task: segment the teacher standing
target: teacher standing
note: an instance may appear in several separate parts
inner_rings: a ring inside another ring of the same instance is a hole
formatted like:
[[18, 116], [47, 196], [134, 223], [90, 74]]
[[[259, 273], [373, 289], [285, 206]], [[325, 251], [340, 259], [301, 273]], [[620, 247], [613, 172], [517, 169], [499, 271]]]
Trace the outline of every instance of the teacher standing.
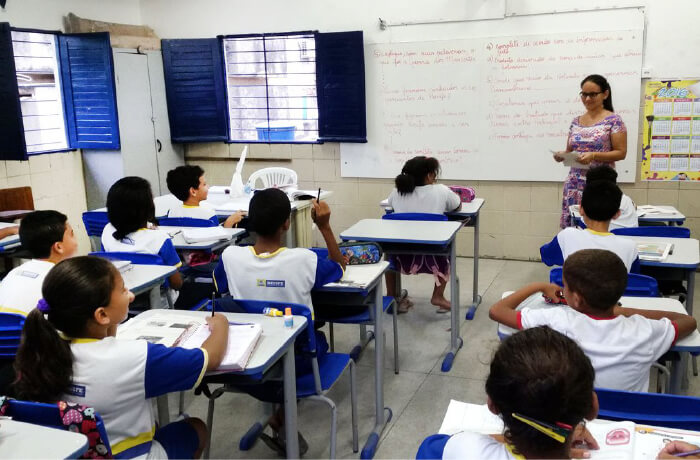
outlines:
[[[610, 86], [607, 80], [602, 76], [593, 74], [586, 77], [581, 83], [581, 89], [580, 96], [586, 110], [584, 114], [574, 118], [569, 129], [566, 152], [579, 152], [578, 162], [584, 165], [596, 166], [604, 164], [614, 168], [616, 161], [622, 160], [626, 157], [627, 143], [627, 134], [625, 125], [620, 116], [614, 113]], [[587, 169], [571, 167], [563, 188], [562, 213], [560, 220], [560, 227], [565, 228], [570, 226], [569, 206], [580, 204]], [[555, 153], [553, 158], [559, 162], [563, 161], [563, 157]]]

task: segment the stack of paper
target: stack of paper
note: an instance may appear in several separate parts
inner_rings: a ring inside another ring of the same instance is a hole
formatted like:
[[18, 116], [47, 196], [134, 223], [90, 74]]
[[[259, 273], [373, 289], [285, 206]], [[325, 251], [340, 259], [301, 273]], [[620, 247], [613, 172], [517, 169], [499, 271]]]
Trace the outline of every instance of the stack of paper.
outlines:
[[206, 227], [198, 228], [192, 227], [184, 228], [182, 232], [184, 240], [189, 244], [196, 243], [229, 239], [230, 235], [221, 227], [217, 226], [215, 227]]
[[660, 261], [665, 260], [672, 250], [674, 244], [670, 243], [652, 243], [647, 242], [643, 243], [638, 243], [637, 246], [639, 258], [643, 260], [656, 261]]
[[120, 273], [124, 273], [129, 270], [133, 268], [131, 263], [130, 261], [118, 260], [111, 260], [112, 264], [118, 269]]
[[[227, 349], [226, 353], [218, 370], [225, 370], [236, 371], [245, 369], [246, 365], [262, 334], [262, 328], [260, 324], [237, 324], [229, 323], [229, 333]], [[178, 341], [177, 345], [187, 349], [198, 348], [206, 341], [210, 335], [209, 326], [205, 325], [197, 328], [182, 340]]]

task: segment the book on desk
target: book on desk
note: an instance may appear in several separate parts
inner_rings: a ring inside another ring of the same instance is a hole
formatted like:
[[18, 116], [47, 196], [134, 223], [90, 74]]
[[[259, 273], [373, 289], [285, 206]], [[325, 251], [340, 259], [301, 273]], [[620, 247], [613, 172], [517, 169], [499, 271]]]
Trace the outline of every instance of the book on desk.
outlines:
[[[135, 323], [132, 327], [128, 326], [118, 332], [117, 338], [125, 340], [143, 340], [167, 346], [177, 346], [188, 349], [199, 348], [210, 335], [210, 331], [205, 319], [167, 314], [155, 314], [146, 321]], [[262, 325], [254, 323], [229, 323], [229, 335], [226, 353], [221, 364], [217, 370], [234, 371], [244, 370], [262, 334]]]
[[[696, 445], [700, 444], [700, 433], [685, 430], [638, 425], [630, 421], [614, 422], [598, 419], [587, 422], [586, 426], [599, 444], [600, 450], [591, 450], [591, 459], [636, 459], [645, 458], [654, 459], [667, 442], [677, 440], [691, 443]], [[490, 411], [486, 405], [473, 404], [451, 400], [439, 431], [440, 434], [452, 435], [465, 431], [489, 435], [503, 434], [504, 426], [502, 419]]]
[[642, 242], [638, 242], [637, 245], [639, 259], [653, 261], [663, 261], [672, 253], [674, 244], [670, 243], [660, 243]]

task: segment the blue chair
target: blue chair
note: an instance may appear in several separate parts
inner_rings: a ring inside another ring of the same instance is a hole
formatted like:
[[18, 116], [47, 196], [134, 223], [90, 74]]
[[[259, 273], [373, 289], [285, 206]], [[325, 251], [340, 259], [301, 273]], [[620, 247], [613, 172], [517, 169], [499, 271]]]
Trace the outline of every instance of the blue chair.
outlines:
[[696, 431], [700, 429], [700, 398], [687, 396], [651, 393], [632, 392], [595, 388], [600, 408], [598, 418], [619, 421], [628, 420], [640, 424]]
[[[68, 429], [62, 422], [59, 409], [57, 404], [52, 404], [24, 401], [9, 399], [7, 402], [9, 406], [5, 415], [11, 416], [13, 420], [32, 424], [62, 430]], [[97, 424], [97, 429], [110, 455], [111, 453], [111, 446], [110, 446], [103, 420], [99, 414], [95, 412], [95, 417]], [[50, 446], [47, 446], [47, 456], [50, 456]], [[35, 441], [41, 442], [39, 439]]]
[[96, 250], [94, 251], [101, 249], [101, 236], [104, 228], [109, 222], [107, 211], [87, 211], [82, 214], [82, 219], [87, 233], [91, 242], [91, 249]]
[[[311, 372], [296, 376], [296, 384], [297, 398], [319, 401], [328, 405], [331, 411], [330, 458], [335, 458], [336, 449], [337, 409], [335, 403], [325, 395], [345, 371], [349, 367], [352, 414], [353, 451], [358, 452], [357, 406], [356, 399], [355, 365], [349, 354], [329, 353], [317, 356], [316, 337], [310, 309], [304, 305], [280, 302], [249, 300], [235, 300], [229, 296], [215, 300], [216, 312], [243, 312], [261, 315], [266, 307], [276, 308], [282, 311], [286, 308], [291, 308], [292, 314], [304, 316], [307, 320], [306, 329], [297, 339], [296, 344], [301, 345], [302, 353], [297, 355], [297, 360], [301, 359], [311, 362]], [[266, 402], [279, 403], [278, 396], [281, 383], [268, 381], [234, 386], [225, 384], [212, 392], [208, 388], [208, 384], [219, 383], [224, 376], [205, 377], [199, 388], [209, 399], [207, 422], [210, 435], [213, 429], [213, 415], [215, 399], [226, 391], [249, 392], [257, 398]], [[241, 450], [249, 450], [265, 428], [267, 421], [255, 423], [241, 439], [239, 445]], [[210, 303], [207, 309], [211, 309]]]
[[16, 354], [20, 344], [25, 317], [19, 314], [2, 312], [0, 315], [0, 359], [13, 360]]
[[[625, 296], [642, 297], [659, 297], [658, 282], [652, 277], [640, 274], [633, 273], [629, 273], [628, 278], [627, 285], [623, 295]], [[563, 287], [562, 274], [562, 267], [555, 267], [550, 272], [550, 282]]]
[[[356, 345], [349, 353], [353, 360], [357, 361], [361, 352], [370, 341], [376, 338], [374, 331], [366, 332], [364, 326], [375, 324], [373, 296], [363, 296], [358, 294], [356, 301], [348, 301], [351, 307], [364, 306], [363, 310], [346, 316], [330, 315], [323, 315], [328, 311], [339, 312], [339, 305], [335, 300], [338, 294], [326, 293], [316, 293], [312, 292], [313, 304], [315, 308], [315, 320], [329, 323], [329, 342], [331, 351], [334, 351], [334, 324], [357, 324], [361, 327], [360, 344]], [[395, 375], [399, 373], [398, 329], [396, 302], [394, 298], [389, 296], [383, 296], [382, 312], [387, 313], [391, 307], [393, 327]], [[322, 257], [328, 257], [328, 250], [324, 248], [310, 248]]]
[[182, 227], [213, 227], [218, 226], [218, 220], [215, 215], [212, 219], [204, 219], [185, 217], [162, 217], [158, 219], [159, 225], [165, 226]]
[[670, 226], [645, 226], [643, 227], [617, 228], [612, 230], [611, 232], [617, 235], [636, 236], [660, 237], [675, 238], [690, 238], [691, 233], [689, 229], [684, 227]]
[[416, 460], [428, 460], [441, 459], [442, 457], [445, 446], [450, 437], [449, 435], [441, 434], [434, 434], [425, 438], [419, 447], [416, 456]]

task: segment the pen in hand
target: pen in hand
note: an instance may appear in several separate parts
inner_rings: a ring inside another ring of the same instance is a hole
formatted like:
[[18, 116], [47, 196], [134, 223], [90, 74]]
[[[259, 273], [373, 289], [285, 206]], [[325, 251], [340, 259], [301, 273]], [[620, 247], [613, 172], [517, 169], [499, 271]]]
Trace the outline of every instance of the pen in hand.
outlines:
[[317, 197], [317, 203], [321, 201], [320, 200], [321, 189], [319, 186]]
[[211, 306], [212, 304], [212, 314], [211, 316], [213, 317], [215, 313], [215, 291], [212, 291]]

